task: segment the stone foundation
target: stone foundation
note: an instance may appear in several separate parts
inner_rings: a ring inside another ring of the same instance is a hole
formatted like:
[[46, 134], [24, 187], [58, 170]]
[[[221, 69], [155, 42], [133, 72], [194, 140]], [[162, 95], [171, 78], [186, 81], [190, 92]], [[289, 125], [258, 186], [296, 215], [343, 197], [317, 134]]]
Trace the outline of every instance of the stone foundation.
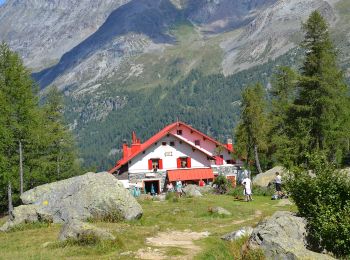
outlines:
[[132, 183], [138, 183], [136, 182], [142, 183], [143, 181], [152, 180], [160, 180], [160, 186], [162, 191], [166, 185], [165, 182], [167, 174], [166, 171], [157, 170], [159, 171], [156, 172], [147, 172], [133, 173], [129, 173], [129, 182]]
[[232, 165], [222, 165], [218, 166], [212, 166], [212, 168], [215, 176], [216, 175], [232, 176], [232, 175], [236, 176], [236, 181], [238, 185], [243, 179], [244, 177], [244, 172], [241, 167], [239, 167]]

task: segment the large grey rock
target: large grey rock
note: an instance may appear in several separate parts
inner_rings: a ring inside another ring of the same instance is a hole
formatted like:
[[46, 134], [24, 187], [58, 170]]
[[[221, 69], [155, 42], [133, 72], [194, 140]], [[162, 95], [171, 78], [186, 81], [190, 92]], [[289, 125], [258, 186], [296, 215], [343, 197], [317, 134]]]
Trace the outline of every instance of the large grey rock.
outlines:
[[253, 180], [253, 184], [262, 187], [266, 187], [270, 184], [269, 183], [273, 182], [276, 176], [276, 172], [279, 172], [282, 177], [285, 170], [281, 166], [277, 166], [265, 172], [258, 174]]
[[230, 212], [224, 208], [220, 207], [211, 207], [210, 209], [209, 207], [209, 212], [214, 213], [216, 213], [223, 216], [230, 216], [232, 215], [231, 212]]
[[190, 184], [190, 185], [185, 186], [183, 189], [183, 190], [186, 195], [186, 196], [195, 197], [201, 197], [202, 195], [200, 191], [199, 186]]
[[249, 240], [249, 248], [262, 248], [267, 259], [334, 259], [327, 255], [317, 253], [311, 251], [306, 248], [306, 237], [307, 233], [306, 228], [307, 223], [305, 219], [298, 217], [293, 213], [290, 212], [278, 211], [271, 218], [266, 219], [255, 228]]
[[21, 198], [25, 205], [14, 208], [14, 218], [4, 225], [11, 227], [20, 223], [40, 221], [51, 221], [55, 223], [60, 223], [68, 221], [72, 219], [84, 221], [90, 219], [131, 220], [136, 219], [142, 216], [142, 208], [132, 195], [124, 188], [122, 183], [118, 181], [115, 177], [106, 172], [99, 173], [89, 173], [57, 182], [43, 185], [37, 187], [24, 193]]
[[10, 220], [5, 223], [0, 229], [0, 231], [7, 231], [16, 226], [21, 224], [37, 222], [38, 220], [37, 206], [35, 205], [30, 205], [26, 206], [24, 205], [20, 205], [22, 206], [15, 207], [10, 217]]
[[240, 229], [230, 233], [226, 234], [220, 238], [227, 241], [234, 241], [246, 236], [250, 236], [252, 234], [253, 230], [253, 228], [251, 227], [242, 227]]
[[115, 240], [114, 236], [108, 232], [102, 229], [96, 227], [90, 224], [82, 222], [78, 220], [70, 220], [65, 223], [62, 228], [59, 235], [59, 240], [63, 241], [68, 239], [73, 240], [78, 240], [76, 241], [83, 240]]

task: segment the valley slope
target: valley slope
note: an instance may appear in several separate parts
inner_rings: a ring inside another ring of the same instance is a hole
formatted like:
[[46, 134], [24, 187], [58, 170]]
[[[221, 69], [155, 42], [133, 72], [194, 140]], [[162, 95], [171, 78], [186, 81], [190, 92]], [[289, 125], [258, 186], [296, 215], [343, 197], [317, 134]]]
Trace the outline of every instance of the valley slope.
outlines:
[[33, 75], [43, 90], [53, 84], [63, 91], [66, 97], [66, 117], [71, 128], [75, 131], [85, 165], [106, 169], [110, 167], [120, 153], [119, 148], [123, 139], [130, 140], [129, 133], [135, 129], [143, 140], [149, 137], [162, 127], [178, 118], [223, 141], [232, 135], [232, 130], [238, 117], [240, 91], [248, 84], [261, 81], [267, 86], [274, 67], [281, 64], [297, 66], [301, 50], [296, 48], [302, 37], [300, 30], [301, 22], [306, 19], [310, 12], [317, 9], [326, 17], [333, 29], [333, 35], [339, 50], [343, 68], [349, 74], [350, 27], [349, 23], [350, 3], [345, 0], [310, 1], [296, 0], [213, 0], [209, 1], [195, 0], [94, 0], [73, 1], [9, 0], [0, 9], [0, 40], [4, 40], [23, 57], [25, 64], [35, 71]]

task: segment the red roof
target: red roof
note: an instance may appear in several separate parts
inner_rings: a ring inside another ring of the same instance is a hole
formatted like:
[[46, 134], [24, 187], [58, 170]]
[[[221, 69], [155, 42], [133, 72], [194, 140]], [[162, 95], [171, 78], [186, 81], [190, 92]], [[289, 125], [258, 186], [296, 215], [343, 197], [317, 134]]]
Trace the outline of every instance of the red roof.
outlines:
[[117, 162], [115, 166], [111, 169], [108, 171], [111, 173], [115, 172], [118, 169], [136, 156], [141, 153], [148, 148], [153, 144], [162, 138], [166, 135], [170, 133], [171, 130], [178, 126], [183, 126], [201, 135], [207, 139], [213, 142], [219, 146], [221, 146], [228, 150], [228, 151], [233, 152], [233, 148], [231, 149], [226, 145], [222, 144], [214, 139], [193, 128], [190, 126], [182, 122], [176, 122], [167, 126], [160, 131], [145, 142], [141, 144], [140, 143], [140, 148], [135, 152], [130, 154], [130, 155], [125, 158], [123, 158]]
[[188, 169], [168, 170], [167, 172], [169, 181], [175, 181], [179, 180], [183, 181], [194, 180], [200, 180], [200, 179], [204, 180], [209, 179], [213, 179], [214, 177], [213, 170], [210, 168], [199, 168], [197, 169]]

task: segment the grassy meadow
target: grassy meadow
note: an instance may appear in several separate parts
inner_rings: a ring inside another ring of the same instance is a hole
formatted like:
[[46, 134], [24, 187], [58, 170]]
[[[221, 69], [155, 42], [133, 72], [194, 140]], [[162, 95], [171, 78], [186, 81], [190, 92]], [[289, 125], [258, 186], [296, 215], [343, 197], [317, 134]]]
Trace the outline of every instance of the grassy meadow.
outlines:
[[[28, 224], [8, 233], [0, 233], [0, 259], [126, 259], [135, 259], [139, 258], [138, 252], [143, 250], [147, 252], [156, 252], [161, 251], [164, 259], [240, 259], [243, 240], [236, 242], [227, 242], [220, 239], [221, 236], [244, 226], [255, 225], [262, 219], [278, 210], [295, 210], [294, 206], [279, 206], [279, 201], [272, 201], [269, 196], [255, 196], [254, 201], [249, 203], [239, 200], [234, 200], [234, 196], [222, 195], [207, 195], [201, 198], [188, 198], [172, 199], [160, 202], [148, 200], [139, 201], [145, 211], [143, 216], [140, 220], [129, 222], [113, 223], [98, 222], [93, 225], [109, 230], [117, 239], [112, 242], [102, 242], [81, 244], [62, 242], [57, 241], [60, 225]], [[171, 233], [172, 231], [195, 232], [209, 232], [209, 236], [192, 242], [198, 250], [189, 257], [188, 252], [192, 249], [173, 246], [158, 248], [147, 243], [147, 238], [154, 237], [161, 233]], [[232, 216], [223, 217], [209, 212], [209, 207], [220, 206], [231, 212]], [[5, 222], [5, 217], [0, 222]]]

